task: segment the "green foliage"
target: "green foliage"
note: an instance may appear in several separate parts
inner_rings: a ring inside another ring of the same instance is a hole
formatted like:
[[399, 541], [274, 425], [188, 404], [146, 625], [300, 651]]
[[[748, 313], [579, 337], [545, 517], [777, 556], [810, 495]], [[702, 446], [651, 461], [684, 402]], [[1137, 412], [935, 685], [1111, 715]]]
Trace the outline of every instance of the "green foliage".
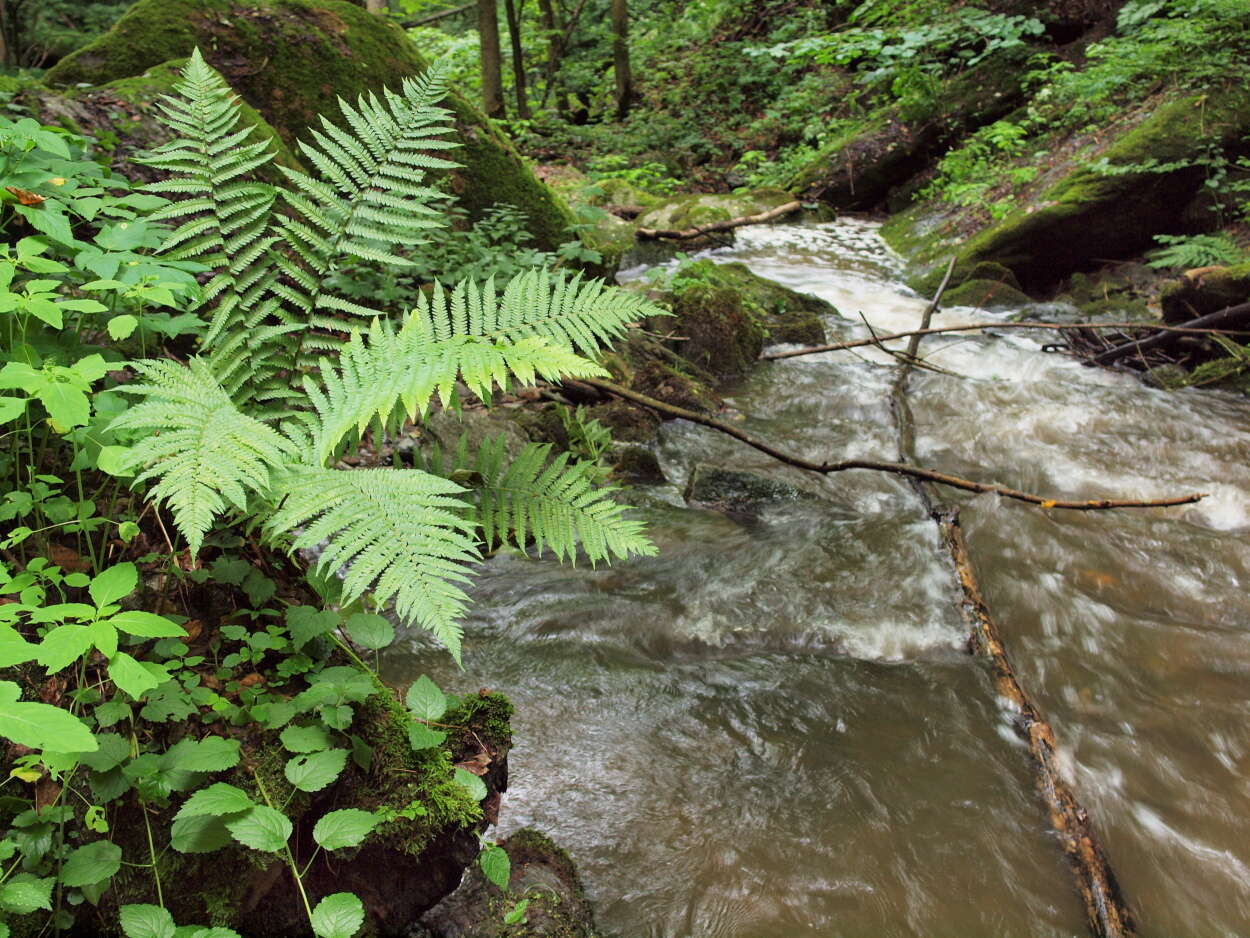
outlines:
[[[959, 147], [948, 152], [939, 163], [935, 178], [918, 193], [920, 198], [939, 198], [960, 206], [985, 205], [985, 196], [993, 190], [1027, 183], [1037, 176], [1037, 169], [1032, 166], [1013, 166], [1012, 161], [1021, 155], [1026, 146], [1027, 132], [1024, 127], [1006, 120], [1000, 120], [978, 130]], [[996, 219], [1004, 217], [1012, 208], [1013, 200], [1009, 194], [986, 205], [991, 217]]]
[[[399, 616], [433, 630], [455, 653], [460, 639], [454, 620], [464, 609], [465, 566], [477, 556], [471, 510], [460, 486], [422, 471], [380, 470], [345, 473], [328, 467], [347, 443], [425, 415], [435, 394], [445, 408], [453, 403], [457, 380], [483, 401], [512, 381], [603, 373], [583, 355], [593, 355], [651, 308], [636, 296], [549, 273], [522, 273], [497, 294], [492, 280], [479, 290], [470, 280], [448, 292], [437, 284], [395, 328], [378, 310], [344, 298], [327, 289], [326, 276], [342, 258], [405, 265], [391, 245], [412, 242], [442, 219], [428, 203], [436, 194], [421, 184], [424, 169], [451, 165], [422, 151], [450, 145], [438, 138], [447, 113], [429, 103], [442, 94], [442, 79], [432, 74], [395, 94], [343, 107], [356, 139], [328, 122], [302, 150], [326, 180], [286, 170], [297, 189], [280, 195], [299, 216], [275, 215], [275, 237], [292, 249], [290, 256], [270, 250], [253, 258], [254, 267], [219, 273], [207, 292], [219, 298], [243, 283], [268, 282], [270, 293], [259, 304], [272, 320], [268, 330], [251, 315], [216, 312], [207, 359], [139, 365], [144, 381], [126, 386], [126, 393], [146, 398], [111, 426], [139, 437], [128, 457], [142, 480], [157, 479], [152, 497], [167, 503], [194, 552], [226, 506], [261, 518], [268, 541], [307, 549], [326, 542], [318, 564], [324, 570], [346, 567], [345, 602], [371, 591], [380, 602], [393, 600]], [[516, 522], [566, 558], [577, 535], [592, 561], [646, 550], [637, 524], [600, 507], [585, 485], [587, 473], [558, 459], [537, 488], [511, 489], [481, 520], [487, 540]], [[168, 108], [175, 115], [202, 113], [210, 134], [195, 145], [172, 142], [160, 161], [187, 167], [175, 181], [203, 199], [171, 240], [201, 260], [223, 262], [219, 202], [203, 194], [204, 181], [222, 177], [227, 191], [236, 192], [235, 171], [197, 158], [242, 143], [224, 86], [196, 54], [189, 63], [179, 90], [188, 103]], [[271, 413], [279, 362], [306, 371], [301, 383], [281, 378], [284, 411]], [[541, 469], [528, 457], [518, 478], [534, 483]], [[251, 168], [264, 154], [244, 148], [241, 164]], [[242, 233], [246, 243], [265, 243], [253, 224]], [[338, 362], [311, 353], [338, 347]], [[290, 417], [276, 430], [265, 425], [285, 413]], [[269, 204], [247, 197], [248, 212]], [[492, 464], [495, 480], [504, 478], [505, 467]], [[215, 232], [197, 242], [185, 240], [203, 231]], [[253, 309], [241, 299], [229, 310]], [[356, 323], [374, 316], [366, 331]]]
[[1246, 252], [1226, 235], [1217, 233], [1186, 236], [1156, 235], [1154, 239], [1161, 247], [1151, 252], [1148, 265], [1155, 268], [1168, 268], [1185, 269], [1218, 265], [1229, 265], [1238, 263], [1246, 259]]

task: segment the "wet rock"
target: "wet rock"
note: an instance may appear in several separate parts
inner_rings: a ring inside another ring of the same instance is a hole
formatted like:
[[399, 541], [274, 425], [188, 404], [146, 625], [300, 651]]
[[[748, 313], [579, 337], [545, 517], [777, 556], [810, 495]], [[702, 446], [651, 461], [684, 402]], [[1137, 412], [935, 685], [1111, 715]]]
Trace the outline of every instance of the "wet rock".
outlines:
[[[544, 834], [526, 827], [500, 843], [512, 862], [509, 886], [506, 892], [487, 882], [477, 865], [471, 868], [460, 887], [420, 919], [420, 926], [430, 938], [593, 938], [596, 934], [592, 912], [571, 857]], [[525, 903], [522, 921], [505, 925], [504, 918], [520, 901]]]
[[1164, 287], [1160, 297], [1164, 321], [1171, 323], [1181, 323], [1250, 300], [1250, 262], [1227, 267], [1217, 266], [1192, 269], [1184, 272], [1178, 280], [1171, 282]]
[[667, 481], [655, 452], [649, 447], [634, 445], [623, 445], [615, 448], [612, 455], [612, 470], [614, 480], [630, 485], [664, 485]]
[[[361, 93], [378, 91], [424, 72], [426, 61], [401, 28], [387, 20], [342, 0], [140, 0], [105, 34], [52, 67], [44, 77], [50, 86], [99, 85], [138, 75], [169, 60], [183, 58], [196, 46], [248, 104], [261, 114], [290, 147], [323, 116], [336, 121], [339, 97], [354, 102]], [[511, 204], [526, 216], [535, 247], [551, 251], [570, 238], [567, 229], [573, 218], [563, 200], [538, 180], [507, 139], [467, 100], [453, 91], [444, 103], [454, 114], [459, 146], [450, 156], [463, 167], [449, 172], [452, 189], [473, 218], [495, 204]]]
[[445, 453], [454, 453], [462, 436], [466, 438], [469, 453], [474, 453], [485, 443], [501, 435], [504, 440], [504, 449], [509, 459], [515, 459], [530, 441], [530, 437], [508, 412], [469, 408], [464, 408], [459, 414], [449, 410], [443, 410], [432, 414], [420, 430], [418, 442], [422, 449], [428, 451], [435, 443]]
[[701, 464], [692, 471], [684, 493], [686, 501], [737, 511], [750, 510], [771, 503], [817, 500], [820, 496], [785, 482], [746, 471]]
[[1034, 302], [1028, 295], [1007, 283], [989, 279], [971, 278], [956, 286], [947, 290], [943, 297], [942, 305], [947, 307], [956, 306], [975, 307], [992, 311], [1018, 309]]
[[793, 194], [783, 189], [760, 189], [740, 194], [707, 194], [693, 193], [672, 197], [637, 217], [637, 226], [643, 228], [683, 230], [713, 223], [761, 213], [794, 200]]
[[1147, 384], [1154, 387], [1168, 390], [1183, 387], [1190, 383], [1190, 373], [1182, 366], [1172, 363], [1166, 363], [1161, 365], [1153, 367], [1142, 373], [1141, 380]]
[[821, 299], [796, 292], [756, 275], [743, 264], [717, 264], [707, 259], [683, 266], [671, 284], [671, 291], [663, 300], [675, 314], [670, 328], [678, 337], [673, 346], [682, 357], [719, 378], [742, 374], [753, 364], [766, 344], [778, 343], [817, 344], [825, 339], [822, 315], [837, 313], [834, 307]]

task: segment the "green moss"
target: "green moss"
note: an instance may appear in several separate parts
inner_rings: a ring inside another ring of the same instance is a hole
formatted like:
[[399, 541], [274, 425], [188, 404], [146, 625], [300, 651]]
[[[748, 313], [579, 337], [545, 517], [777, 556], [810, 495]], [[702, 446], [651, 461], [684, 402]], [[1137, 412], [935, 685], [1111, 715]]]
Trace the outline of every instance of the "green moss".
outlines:
[[[342, 0], [155, 0], [140, 0], [104, 36], [58, 63], [45, 77], [50, 84], [99, 84], [139, 74], [152, 67], [187, 54], [198, 45], [210, 63], [219, 69], [237, 92], [271, 124], [290, 148], [323, 115], [337, 121], [339, 97], [350, 101], [424, 72], [426, 62], [399, 26]], [[527, 215], [537, 248], [551, 250], [567, 239], [565, 231], [572, 218], [565, 204], [537, 179], [512, 146], [474, 107], [453, 91], [445, 103], [454, 115], [462, 147], [451, 155], [464, 166], [451, 174], [452, 187], [475, 218], [493, 204], [509, 203]]]
[[[1089, 165], [1103, 159], [1113, 168], [1189, 162], [1201, 156], [1207, 146], [1229, 145], [1250, 129], [1250, 94], [1242, 87], [1234, 86], [1202, 95], [1187, 96], [1164, 103], [1135, 124], [1109, 137], [1097, 151], [1081, 153], [1058, 177], [1010, 215], [966, 240], [958, 241], [958, 227], [926, 229], [908, 236], [905, 221], [885, 226], [884, 235], [913, 264], [908, 281], [922, 292], [933, 292], [951, 252], [958, 254], [957, 276], [967, 277], [978, 262], [992, 261], [1010, 268], [1027, 289], [1044, 289], [1095, 257], [1125, 257], [1150, 247], [1153, 233], [1170, 229], [1204, 177], [1200, 167], [1190, 166], [1166, 172], [1137, 171], [1099, 172]], [[911, 223], [933, 217], [920, 213], [911, 214]]]
[[978, 278], [971, 278], [958, 286], [947, 290], [942, 301], [944, 306], [968, 306], [990, 310], [1015, 309], [1033, 302], [1028, 295], [1004, 282]]
[[1180, 278], [1167, 284], [1161, 292], [1160, 299], [1164, 319], [1169, 322], [1182, 322], [1232, 306], [1250, 299], [1250, 262], [1224, 267], [1210, 267], [1187, 272]]
[[760, 213], [780, 206], [795, 199], [787, 190], [766, 188], [743, 193], [722, 194], [687, 193], [665, 200], [637, 218], [637, 225], [644, 228], [665, 229], [685, 229]]

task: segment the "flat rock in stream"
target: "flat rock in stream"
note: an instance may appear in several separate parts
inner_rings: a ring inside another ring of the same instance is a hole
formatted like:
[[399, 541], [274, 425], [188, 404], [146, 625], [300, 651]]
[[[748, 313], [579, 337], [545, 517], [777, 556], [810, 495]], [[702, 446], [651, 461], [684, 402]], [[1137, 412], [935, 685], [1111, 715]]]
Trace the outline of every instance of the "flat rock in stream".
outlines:
[[813, 501], [821, 499], [818, 495], [785, 482], [750, 472], [700, 464], [692, 472], [684, 493], [686, 501], [733, 511], [751, 510], [770, 504], [800, 501]]
[[[471, 867], [459, 888], [422, 917], [413, 938], [539, 938], [595, 938], [596, 934], [592, 913], [574, 864], [568, 853], [539, 831], [525, 827], [500, 843], [512, 862], [507, 892], [487, 882], [478, 865]], [[506, 924], [504, 919], [520, 902], [526, 902], [522, 921]]]

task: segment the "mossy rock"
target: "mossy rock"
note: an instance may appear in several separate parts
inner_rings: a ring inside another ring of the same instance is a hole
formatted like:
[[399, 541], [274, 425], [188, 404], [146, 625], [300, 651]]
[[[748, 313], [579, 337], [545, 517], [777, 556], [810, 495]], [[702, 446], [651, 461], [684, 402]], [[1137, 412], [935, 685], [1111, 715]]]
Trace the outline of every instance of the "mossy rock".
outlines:
[[755, 362], [766, 343], [817, 344], [825, 339], [822, 315], [837, 313], [830, 304], [755, 275], [742, 263], [719, 265], [707, 259], [684, 265], [673, 281], [673, 290], [662, 300], [674, 313], [675, 321], [668, 327], [680, 337], [674, 346], [679, 355], [718, 378], [742, 374]]
[[[539, 831], [527, 827], [514, 833], [500, 843], [510, 860], [509, 882], [506, 891], [488, 883], [479, 868], [471, 869], [460, 888], [422, 918], [421, 926], [430, 938], [595, 938], [596, 932], [592, 910], [572, 859], [568, 853]], [[505, 925], [504, 918], [521, 900], [526, 902], [523, 921]]]
[[667, 481], [654, 449], [645, 446], [626, 444], [616, 446], [611, 453], [612, 473], [614, 481], [631, 485], [664, 485]]
[[[157, 106], [161, 95], [171, 95], [185, 60], [174, 60], [151, 67], [140, 74], [115, 80], [99, 86], [56, 89], [38, 83], [23, 88], [18, 98], [19, 105], [30, 109], [41, 122], [61, 126], [74, 132], [94, 137], [106, 148], [112, 148], [115, 155], [114, 168], [131, 179], [150, 180], [164, 174], [129, 160], [139, 151], [152, 149], [170, 140], [170, 133], [158, 120]], [[265, 181], [276, 183], [283, 177], [272, 165], [303, 168], [285, 141], [258, 111], [243, 101], [240, 106], [240, 127], [252, 128], [251, 141], [265, 140], [274, 154], [274, 163], [260, 172]]]
[[748, 510], [775, 503], [816, 500], [819, 496], [788, 483], [750, 472], [700, 464], [695, 467], [690, 476], [684, 494], [687, 501], [737, 511]]
[[[952, 252], [958, 257], [957, 274], [966, 277], [979, 262], [992, 261], [1012, 269], [1025, 291], [1046, 292], [1073, 271], [1089, 267], [1093, 258], [1132, 257], [1151, 247], [1154, 233], [1176, 230], [1185, 206], [1204, 181], [1202, 166], [1190, 165], [1170, 172], [1134, 171], [1130, 167], [1188, 163], [1203, 156], [1210, 146], [1232, 146], [1250, 131], [1250, 90], [1234, 84], [1202, 95], [1188, 95], [1142, 111], [1138, 120], [1126, 122], [1118, 132], [1106, 133], [1100, 143], [1044, 176], [1036, 193], [1021, 201], [1017, 210], [967, 239], [961, 225], [935, 223], [933, 214], [920, 209], [883, 227], [882, 234], [911, 264], [907, 281], [923, 294], [934, 291]], [[1090, 164], [1102, 160], [1123, 170], [1110, 173], [1095, 171]]]
[[1028, 295], [1007, 283], [994, 280], [978, 278], [970, 278], [959, 285], [948, 289], [941, 300], [944, 307], [960, 306], [973, 307], [994, 311], [1016, 309], [1034, 302]]
[[992, 60], [946, 82], [933, 99], [933, 106], [917, 114], [893, 104], [882, 107], [834, 138], [786, 184], [788, 189], [839, 208], [854, 209], [874, 208], [885, 202], [892, 190], [906, 182], [967, 133], [1008, 114], [1020, 101], [1019, 83], [1009, 63]]
[[1179, 279], [1171, 282], [1163, 288], [1160, 297], [1164, 321], [1171, 323], [1181, 323], [1250, 300], [1250, 261], [1237, 265], [1198, 268], [1184, 272]]
[[757, 214], [776, 208], [794, 200], [794, 196], [786, 190], [766, 188], [738, 194], [717, 194], [689, 193], [669, 198], [637, 217], [637, 226], [641, 228], [684, 230], [714, 223]]
[[[159, 64], [188, 55], [197, 46], [247, 103], [261, 113], [289, 146], [294, 147], [322, 115], [333, 121], [339, 118], [338, 97], [354, 102], [360, 94], [397, 86], [401, 79], [421, 74], [428, 64], [400, 27], [343, 0], [139, 0], [106, 34], [58, 63], [44, 76], [50, 85], [99, 85], [140, 74]], [[454, 114], [460, 147], [450, 155], [464, 167], [450, 173], [450, 185], [473, 218], [495, 204], [510, 204], [525, 213], [536, 247], [550, 251], [569, 238], [566, 229], [573, 219], [564, 202], [538, 180], [508, 140], [460, 95], [452, 91], [444, 103]]]

